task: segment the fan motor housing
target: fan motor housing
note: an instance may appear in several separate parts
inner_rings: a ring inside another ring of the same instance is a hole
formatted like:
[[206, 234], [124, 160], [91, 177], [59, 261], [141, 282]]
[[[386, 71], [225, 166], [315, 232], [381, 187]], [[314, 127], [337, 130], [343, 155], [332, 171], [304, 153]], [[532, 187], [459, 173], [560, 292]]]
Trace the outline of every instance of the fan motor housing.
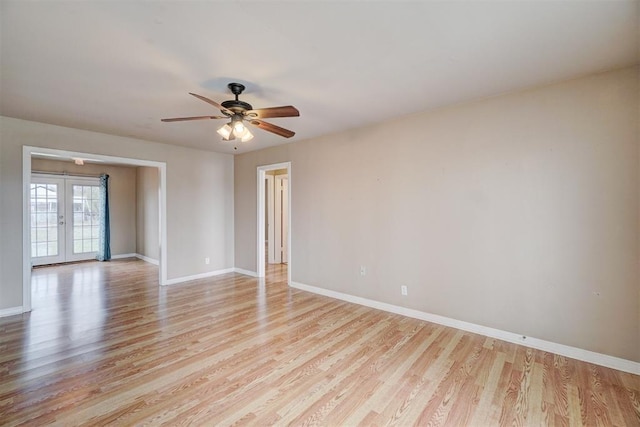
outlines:
[[248, 103], [242, 101], [236, 100], [226, 100], [228, 101], [223, 101], [221, 104], [223, 107], [232, 111], [235, 113], [240, 113], [244, 111], [251, 110], [254, 108]]

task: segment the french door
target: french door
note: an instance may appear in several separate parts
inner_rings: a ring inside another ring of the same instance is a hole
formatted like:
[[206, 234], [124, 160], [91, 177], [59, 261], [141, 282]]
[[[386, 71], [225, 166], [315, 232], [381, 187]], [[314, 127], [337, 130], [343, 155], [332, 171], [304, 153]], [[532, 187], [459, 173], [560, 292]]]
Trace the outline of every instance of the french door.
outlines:
[[62, 178], [34, 174], [31, 181], [30, 194], [30, 216], [32, 265], [40, 265], [82, 260], [95, 258], [98, 249], [99, 239], [99, 198], [100, 193], [98, 180], [94, 178], [66, 177]]

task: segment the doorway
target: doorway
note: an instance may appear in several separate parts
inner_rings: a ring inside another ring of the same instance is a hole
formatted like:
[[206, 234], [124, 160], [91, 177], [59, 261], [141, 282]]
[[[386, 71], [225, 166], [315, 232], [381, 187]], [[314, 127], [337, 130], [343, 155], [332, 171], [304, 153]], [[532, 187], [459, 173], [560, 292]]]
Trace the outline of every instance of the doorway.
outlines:
[[44, 174], [32, 174], [30, 186], [30, 223], [31, 245], [31, 261], [33, 266], [93, 259], [97, 255], [99, 240], [99, 213], [100, 191], [98, 177], [60, 177]]
[[[265, 265], [268, 258], [270, 265], [281, 263], [287, 265], [287, 281], [291, 281], [292, 258], [291, 253], [291, 188], [292, 184], [291, 173], [291, 162], [286, 162], [257, 167], [257, 244], [256, 248], [257, 260], [257, 277], [265, 277]], [[273, 200], [273, 213], [267, 207], [268, 202], [270, 207]], [[276, 205], [280, 207], [276, 218]], [[265, 257], [265, 249], [269, 255]]]
[[[102, 163], [109, 164], [152, 167], [158, 169], [159, 185], [158, 191], [159, 239], [159, 257], [158, 264], [159, 286], [167, 285], [167, 266], [166, 182], [166, 163], [154, 161], [102, 155], [90, 153], [68, 151], [41, 147], [23, 146], [22, 178], [23, 188], [23, 244], [22, 249], [23, 271], [23, 312], [31, 312], [31, 295], [32, 241], [31, 212], [32, 156], [44, 156], [64, 159], [81, 158], [90, 158]], [[55, 233], [54, 229], [60, 225], [59, 213], [54, 210], [55, 215], [51, 217], [57, 221], [50, 224], [47, 217], [46, 229], [47, 249], [49, 244], [49, 228], [51, 228], [51, 233]], [[92, 245], [90, 236], [93, 231], [90, 227], [92, 221], [88, 221], [89, 229], [81, 232], [82, 240], [87, 240], [87, 247]], [[56, 193], [56, 197], [45, 197], [45, 203], [52, 201], [58, 198]], [[68, 212], [73, 212], [73, 202]], [[72, 195], [74, 184], [70, 184]], [[66, 247], [68, 240], [65, 240], [65, 251]], [[86, 234], [88, 239], [83, 239]], [[75, 244], [72, 240], [71, 247]], [[46, 256], [49, 256], [48, 249]], [[87, 211], [87, 215], [92, 215]]]

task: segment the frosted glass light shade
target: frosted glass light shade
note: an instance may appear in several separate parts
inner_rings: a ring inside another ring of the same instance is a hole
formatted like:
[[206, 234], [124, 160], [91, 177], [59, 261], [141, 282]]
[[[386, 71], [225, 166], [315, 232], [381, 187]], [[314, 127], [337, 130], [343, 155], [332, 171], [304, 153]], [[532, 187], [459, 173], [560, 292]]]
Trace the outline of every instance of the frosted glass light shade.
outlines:
[[231, 135], [232, 129], [229, 125], [230, 124], [225, 124], [224, 126], [217, 130], [217, 133], [221, 135], [224, 139], [229, 139], [230, 135]]
[[245, 131], [245, 128], [241, 120], [237, 120], [234, 124], [234, 135], [237, 137], [242, 137]]
[[252, 140], [254, 136], [252, 134], [249, 130], [245, 128], [245, 132], [241, 139], [242, 142], [246, 142]]

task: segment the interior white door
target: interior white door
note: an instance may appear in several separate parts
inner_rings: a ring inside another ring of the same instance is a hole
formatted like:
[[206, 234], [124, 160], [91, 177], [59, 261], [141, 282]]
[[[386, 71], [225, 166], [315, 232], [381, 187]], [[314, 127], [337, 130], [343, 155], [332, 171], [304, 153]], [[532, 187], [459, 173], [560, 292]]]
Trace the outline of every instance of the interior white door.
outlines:
[[275, 198], [274, 175], [266, 175], [265, 179], [266, 185], [266, 217], [267, 239], [267, 250], [268, 254], [267, 261], [270, 265], [281, 262], [276, 260], [276, 250], [275, 227], [275, 222], [274, 218], [275, 214]]
[[282, 227], [281, 256], [281, 263], [288, 263], [288, 236], [289, 232], [288, 228], [289, 220], [288, 215], [289, 211], [288, 188], [288, 177], [286, 176], [281, 179], [282, 203], [281, 215]]
[[31, 179], [30, 190], [30, 220], [32, 265], [40, 265], [63, 262], [65, 258], [65, 216], [64, 212], [65, 190], [64, 180], [60, 178], [35, 177]]
[[287, 246], [288, 238], [288, 219], [287, 215], [288, 211], [288, 175], [276, 175], [275, 178], [275, 235], [275, 254], [276, 262], [280, 263], [287, 262], [288, 258], [287, 254], [288, 250]]

